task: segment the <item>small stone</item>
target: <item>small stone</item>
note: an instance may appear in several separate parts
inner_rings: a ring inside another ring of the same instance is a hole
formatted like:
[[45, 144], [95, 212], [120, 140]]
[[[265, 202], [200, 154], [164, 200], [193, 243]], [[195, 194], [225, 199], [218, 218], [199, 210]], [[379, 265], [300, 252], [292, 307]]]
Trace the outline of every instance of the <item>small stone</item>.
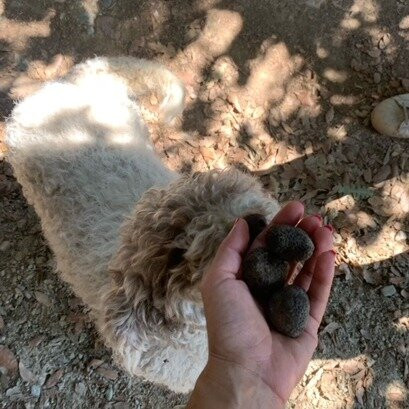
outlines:
[[409, 291], [408, 291], [404, 289], [403, 289], [400, 294], [401, 294], [402, 297], [406, 299], [409, 299]]
[[375, 72], [373, 76], [373, 79], [375, 84], [379, 84], [381, 81], [381, 77], [380, 73], [376, 72]]
[[5, 252], [11, 247], [11, 242], [6, 240], [4, 241], [0, 244], [0, 251]]
[[15, 386], [6, 390], [6, 396], [10, 397], [16, 395], [20, 394], [20, 388], [19, 386]]
[[403, 231], [398, 231], [395, 236], [395, 241], [399, 242], [403, 242], [407, 240], [407, 236], [405, 232]]
[[382, 294], [386, 297], [390, 297], [396, 294], [397, 293], [396, 289], [394, 285], [390, 285], [383, 287], [381, 290]]
[[86, 393], [86, 387], [84, 383], [80, 382], [78, 383], [77, 383], [75, 387], [75, 391], [77, 394], [82, 396], [83, 395]]
[[41, 386], [39, 385], [33, 385], [31, 388], [31, 395], [37, 398], [39, 398], [41, 394]]
[[409, 29], [409, 15], [408, 15], [403, 18], [402, 19], [399, 24], [399, 28], [402, 30], [406, 30]]
[[3, 318], [0, 316], [0, 331], [2, 331], [4, 329], [5, 325]]
[[108, 387], [108, 388], [105, 393], [105, 396], [108, 401], [112, 400], [114, 393], [112, 387]]

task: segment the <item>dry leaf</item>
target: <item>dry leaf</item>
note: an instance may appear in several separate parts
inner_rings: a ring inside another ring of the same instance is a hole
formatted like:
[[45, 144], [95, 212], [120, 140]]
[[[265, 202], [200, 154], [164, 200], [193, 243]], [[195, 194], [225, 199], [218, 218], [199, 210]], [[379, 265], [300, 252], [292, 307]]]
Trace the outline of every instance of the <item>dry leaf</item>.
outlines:
[[378, 47], [382, 50], [384, 49], [390, 44], [391, 40], [391, 36], [388, 32], [387, 34], [384, 34], [380, 39], [378, 43]]
[[327, 112], [325, 116], [325, 117], [327, 124], [329, 124], [333, 121], [335, 112], [333, 107], [331, 106], [329, 110]]
[[284, 130], [289, 134], [294, 134], [294, 130], [287, 124], [284, 122], [281, 123], [281, 124]]
[[363, 175], [365, 182], [370, 183], [372, 182], [372, 172], [370, 168], [368, 168], [364, 171]]
[[35, 297], [38, 302], [43, 305], [49, 307], [52, 305], [50, 298], [45, 294], [39, 291], [35, 291]]
[[104, 377], [110, 380], [116, 380], [118, 377], [118, 372], [114, 370], [103, 367], [100, 367], [96, 369], [96, 373], [97, 372]]
[[88, 364], [88, 368], [95, 369], [101, 366], [104, 362], [103, 360], [98, 359], [94, 359]]
[[13, 374], [13, 375], [17, 373], [18, 365], [17, 359], [15, 357], [12, 351], [6, 347], [4, 346], [0, 346], [0, 367], [2, 367], [6, 369], [8, 373]]
[[19, 363], [19, 370], [20, 376], [23, 380], [24, 381], [31, 384], [35, 384], [37, 380], [34, 374], [27, 368], [25, 366], [21, 360]]
[[28, 345], [32, 348], [34, 348], [40, 345], [46, 338], [45, 336], [37, 336], [29, 341]]
[[57, 385], [61, 378], [63, 374], [63, 370], [62, 369], [58, 369], [60, 370], [55, 371], [48, 379], [45, 385], [45, 388], [51, 388]]
[[365, 389], [361, 386], [362, 387], [357, 388], [356, 393], [356, 398], [359, 403], [363, 406], [363, 396], [365, 392]]
[[391, 173], [391, 167], [388, 165], [384, 165], [386, 166], [382, 166], [375, 175], [373, 179], [373, 182], [376, 184], [380, 182], [385, 181]]
[[320, 333], [320, 335], [322, 335], [326, 333], [332, 334], [334, 332], [338, 329], [341, 328], [341, 325], [338, 323], [334, 321], [325, 326], [323, 330]]

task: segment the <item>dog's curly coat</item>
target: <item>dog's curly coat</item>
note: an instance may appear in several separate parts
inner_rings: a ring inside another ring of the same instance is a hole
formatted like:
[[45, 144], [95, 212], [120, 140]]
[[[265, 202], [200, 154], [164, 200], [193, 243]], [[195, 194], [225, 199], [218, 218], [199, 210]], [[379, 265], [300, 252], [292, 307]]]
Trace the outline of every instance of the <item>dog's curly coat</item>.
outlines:
[[183, 110], [184, 88], [180, 81], [164, 67], [156, 63], [127, 57], [93, 59], [79, 65], [65, 78], [45, 85], [36, 93], [17, 105], [7, 123], [6, 141], [9, 147], [9, 157], [25, 195], [40, 217], [45, 235], [55, 255], [61, 276], [90, 307], [98, 328], [119, 363], [131, 373], [165, 385], [176, 392], [189, 392], [207, 361], [207, 343], [204, 317], [198, 285], [205, 269], [236, 218], [251, 213], [262, 213], [270, 220], [278, 210], [278, 203], [267, 195], [256, 180], [234, 169], [182, 176], [167, 169], [155, 154], [140, 114], [137, 98], [151, 92], [161, 101], [161, 115], [166, 122]]

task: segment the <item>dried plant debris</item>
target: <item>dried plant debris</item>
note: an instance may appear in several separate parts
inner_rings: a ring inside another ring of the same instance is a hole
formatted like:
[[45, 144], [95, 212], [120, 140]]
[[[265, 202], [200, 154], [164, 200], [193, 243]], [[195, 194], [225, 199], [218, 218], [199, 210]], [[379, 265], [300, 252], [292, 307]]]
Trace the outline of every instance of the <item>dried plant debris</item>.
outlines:
[[[280, 204], [293, 200], [303, 200], [308, 214], [319, 213], [336, 228], [337, 274], [319, 338], [318, 350], [289, 402], [289, 408], [305, 409], [407, 407], [409, 374], [406, 318], [409, 314], [408, 178], [409, 168], [407, 142], [377, 134], [370, 122], [371, 112], [385, 99], [409, 92], [408, 64], [409, 7], [406, 1], [348, 2], [341, 0], [317, 0], [287, 3], [269, 2], [262, 10], [247, 0], [234, 5], [229, 1], [219, 10], [211, 0], [194, 7], [182, 0], [144, 2], [107, 0], [86, 2], [101, 6], [94, 20], [95, 34], [89, 33], [89, 17], [81, 2], [54, 1], [50, 10], [44, 2], [24, 0], [0, 2], [2, 36], [0, 78], [4, 91], [0, 98], [0, 283], [0, 355], [0, 400], [4, 407], [113, 408], [169, 408], [186, 402], [188, 398], [124, 375], [122, 369], [113, 367], [110, 357], [89, 321], [83, 318], [88, 312], [80, 303], [71, 303], [72, 294], [53, 271], [54, 260], [41, 233], [41, 227], [33, 209], [26, 202], [7, 162], [7, 150], [4, 143], [4, 119], [9, 116], [14, 100], [33, 93], [44, 81], [60, 77], [76, 61], [83, 61], [91, 55], [131, 55], [165, 62], [186, 83], [187, 93], [185, 115], [172, 127], [153, 124], [159, 102], [149, 94], [142, 115], [146, 116], [157, 153], [169, 168], [185, 173], [235, 166], [254, 175]], [[265, 32], [275, 33], [278, 26], [280, 35], [266, 38]], [[33, 383], [22, 380], [31, 378], [25, 370], [34, 375]], [[254, 238], [259, 228], [250, 232]]]

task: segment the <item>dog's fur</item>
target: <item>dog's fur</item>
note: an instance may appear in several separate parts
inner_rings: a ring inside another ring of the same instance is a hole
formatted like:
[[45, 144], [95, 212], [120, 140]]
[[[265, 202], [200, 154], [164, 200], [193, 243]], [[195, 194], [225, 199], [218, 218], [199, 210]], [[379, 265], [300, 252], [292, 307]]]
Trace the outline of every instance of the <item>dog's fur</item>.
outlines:
[[151, 92], [159, 99], [162, 117], [166, 122], [183, 111], [184, 86], [173, 74], [157, 63], [125, 57], [115, 58], [96, 58], [79, 65], [63, 79], [43, 86], [39, 91], [16, 106], [7, 124], [6, 142], [9, 148], [9, 158], [26, 197], [40, 216], [44, 233], [55, 255], [61, 276], [91, 309], [99, 331], [119, 363], [131, 373], [165, 385], [176, 392], [189, 392], [207, 361], [207, 343], [204, 318], [198, 285], [218, 246], [229, 230], [235, 218], [252, 213], [262, 213], [270, 220], [278, 210], [278, 203], [267, 195], [256, 180], [234, 169], [182, 176], [167, 169], [153, 151], [146, 128], [141, 118], [138, 97]]

